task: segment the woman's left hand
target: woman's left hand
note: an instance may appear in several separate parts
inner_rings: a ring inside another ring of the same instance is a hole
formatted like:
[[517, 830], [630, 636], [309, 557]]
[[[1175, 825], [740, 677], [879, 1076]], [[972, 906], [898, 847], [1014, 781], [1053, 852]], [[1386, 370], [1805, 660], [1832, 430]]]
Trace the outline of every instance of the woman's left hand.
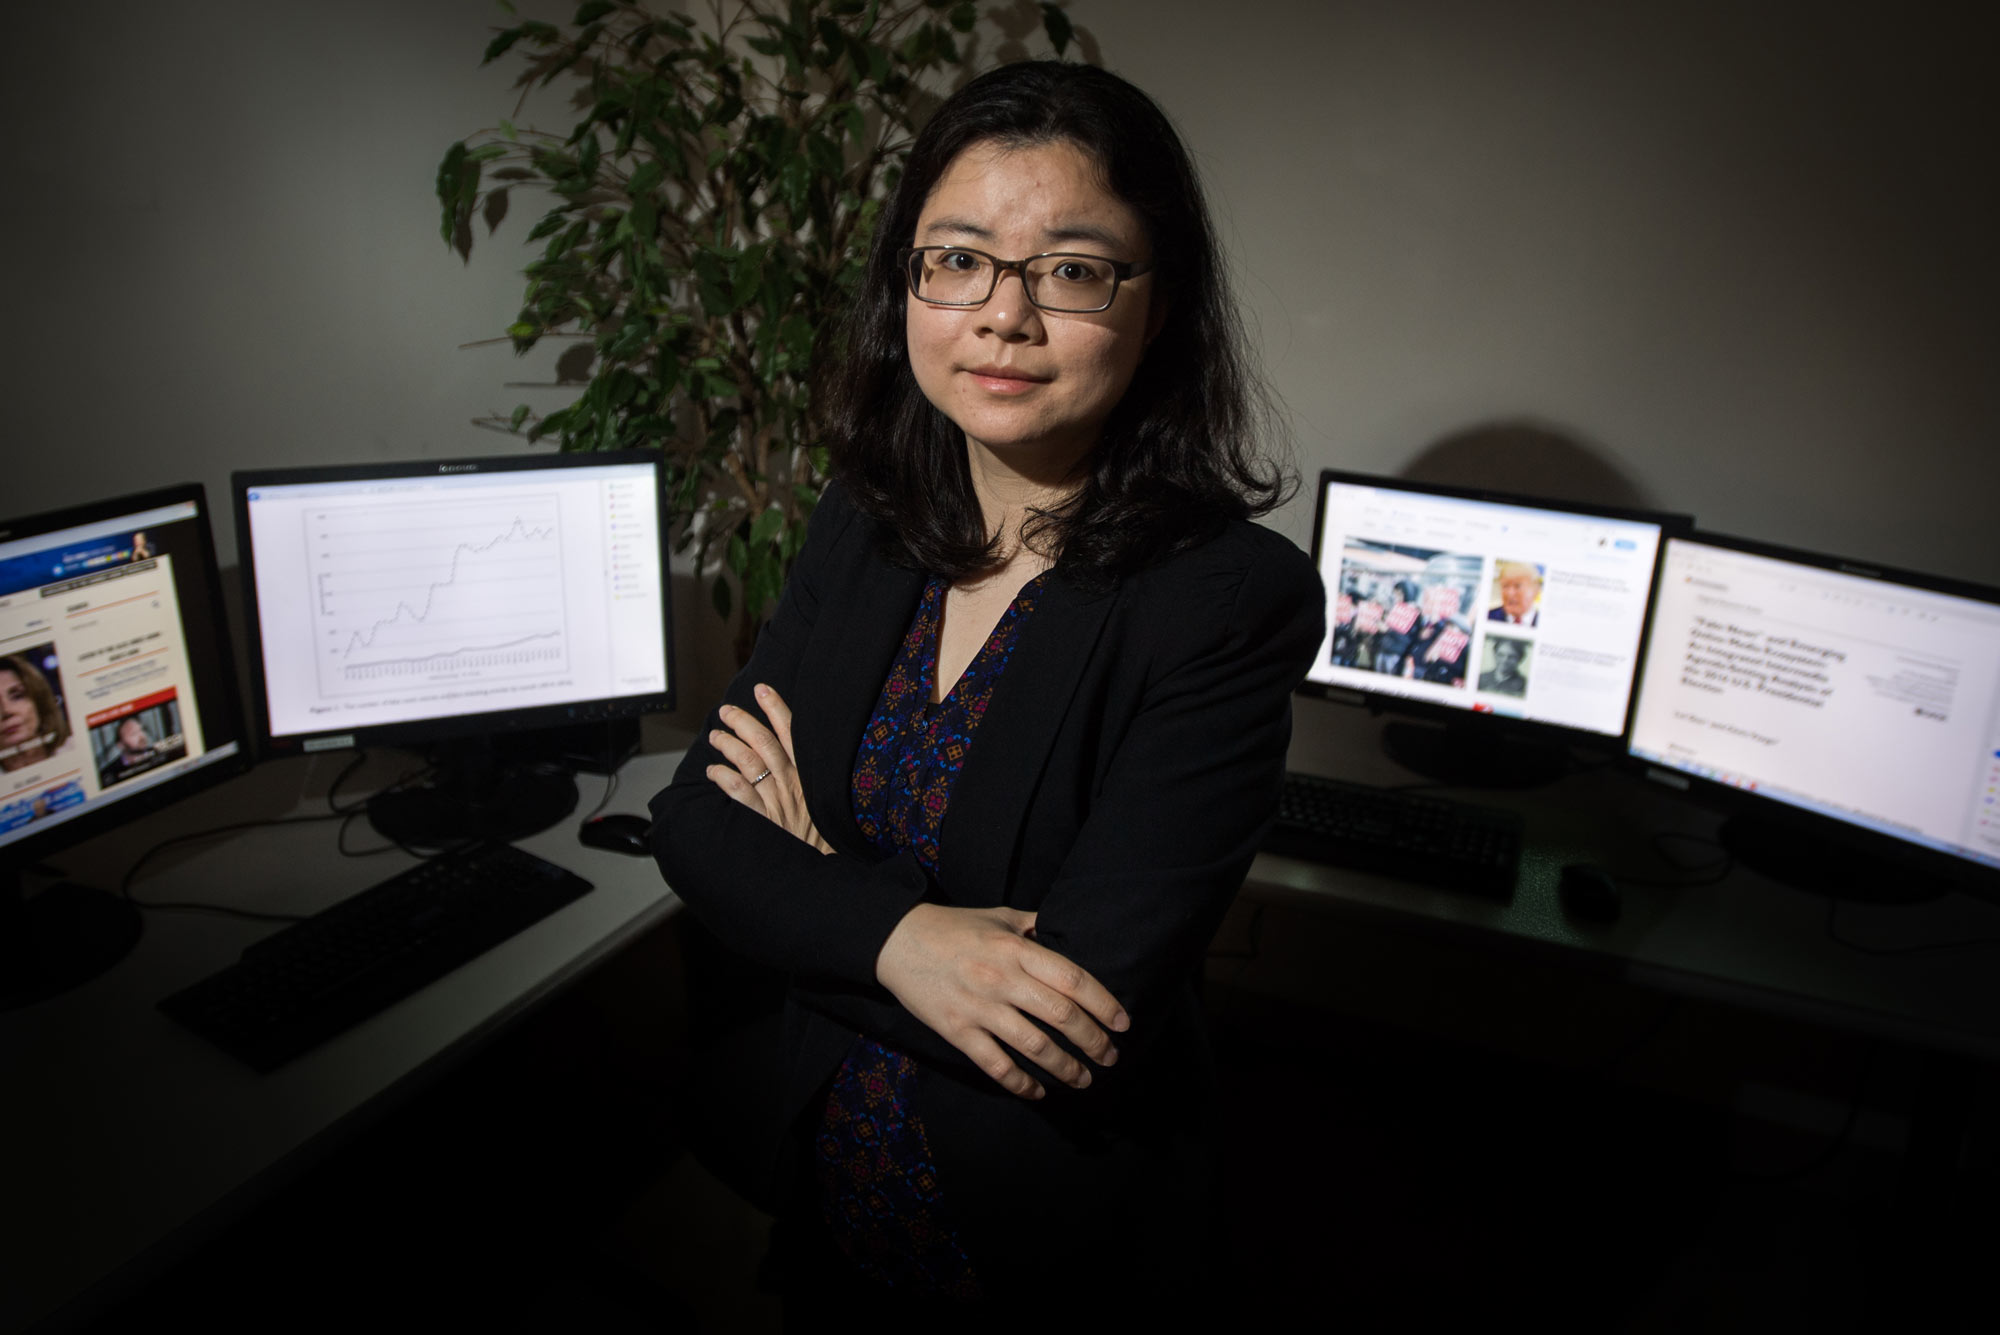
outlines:
[[753, 691], [769, 722], [768, 727], [753, 715], [732, 705], [723, 705], [718, 714], [725, 728], [711, 731], [708, 739], [728, 763], [707, 766], [706, 776], [734, 800], [754, 810], [824, 854], [834, 851], [818, 832], [808, 812], [794, 756], [789, 708], [773, 688], [759, 683]]

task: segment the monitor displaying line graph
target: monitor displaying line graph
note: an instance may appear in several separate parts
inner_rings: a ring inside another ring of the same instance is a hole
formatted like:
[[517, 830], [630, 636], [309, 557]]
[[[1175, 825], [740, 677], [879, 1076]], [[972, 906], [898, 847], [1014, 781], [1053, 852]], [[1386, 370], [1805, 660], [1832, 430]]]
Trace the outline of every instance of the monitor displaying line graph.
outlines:
[[671, 709], [671, 621], [659, 451], [281, 469], [232, 475], [252, 644], [252, 683], [264, 724], [260, 741], [266, 751], [433, 740], [448, 736], [569, 723]]
[[444, 504], [315, 506], [307, 515], [305, 538], [315, 624], [319, 689], [327, 697], [375, 692], [383, 685], [535, 677], [566, 668], [568, 653], [560, 503], [553, 492], [508, 491]]

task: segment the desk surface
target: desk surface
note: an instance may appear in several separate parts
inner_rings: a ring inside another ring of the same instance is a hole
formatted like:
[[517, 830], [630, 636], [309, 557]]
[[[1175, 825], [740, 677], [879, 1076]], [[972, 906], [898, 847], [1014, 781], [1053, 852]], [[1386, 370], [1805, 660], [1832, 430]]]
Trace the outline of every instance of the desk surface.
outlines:
[[[592, 879], [595, 891], [435, 984], [274, 1073], [260, 1077], [155, 1011], [158, 998], [222, 966], [274, 926], [202, 914], [150, 913], [138, 950], [102, 978], [64, 997], [0, 1017], [0, 1070], [7, 1074], [7, 1232], [0, 1242], [0, 1332], [25, 1328], [141, 1282], [265, 1197], [439, 1070], [665, 917], [676, 905], [650, 860], [581, 848], [574, 816], [523, 845]], [[1529, 850], [1513, 901], [1507, 905], [1268, 855], [1257, 859], [1245, 895], [1295, 899], [1341, 913], [1624, 976], [1637, 983], [1863, 1031], [1988, 1061], [2000, 1059], [2000, 977], [1990, 948], [1873, 956], [1830, 939], [1827, 900], [1739, 869], [1717, 884], [1668, 889], [1635, 881], [1684, 877], [1661, 849], [1700, 861], [1717, 819], [1697, 806], [1611, 770], [1575, 775], [1545, 790], [1451, 795], [1513, 807], [1527, 815]], [[335, 821], [250, 832], [164, 854], [134, 887], [141, 899], [199, 899], [309, 914], [408, 865], [401, 853], [350, 861], [335, 854]], [[323, 811], [325, 788], [349, 757], [340, 754], [272, 765], [79, 850], [62, 864], [75, 879], [112, 887], [138, 853], [172, 834], [254, 817]], [[1353, 708], [1300, 700], [1292, 766], [1376, 784], [1413, 781], [1379, 751], [1379, 722]], [[1882, 948], [2000, 935], [2000, 909], [1958, 896], [1910, 908], [1842, 905], [1840, 934]], [[1561, 914], [1554, 887], [1562, 864], [1593, 860], [1626, 877], [1623, 916], [1608, 926], [1575, 925]], [[639, 811], [669, 775], [678, 753], [657, 750], [627, 764], [609, 810]], [[603, 779], [580, 778], [581, 812], [597, 803]], [[354, 840], [372, 847], [374, 835], [357, 824]]]
[[[1675, 862], [1700, 864], [1717, 857], [1718, 814], [1618, 767], [1578, 771], [1550, 787], [1522, 790], [1440, 790], [1443, 797], [1516, 809], [1527, 818], [1527, 848], [1512, 903], [1502, 904], [1395, 880], [1265, 855], [1254, 865], [1246, 894], [1297, 898], [1337, 911], [1459, 935], [1588, 968], [1614, 970], [1634, 982], [1991, 1061], [2000, 1061], [2000, 947], [1990, 945], [1878, 955], [1837, 942], [1829, 933], [1830, 911], [1841, 939], [1881, 951], [2000, 938], [2000, 907], [1958, 893], [1910, 906], [1839, 903], [1737, 866], [1715, 884], [1651, 885], [1643, 881], [1690, 881], [1700, 876]], [[1387, 758], [1379, 744], [1381, 723], [1359, 708], [1314, 700], [1300, 700], [1291, 759], [1294, 769], [1385, 785], [1422, 782]], [[1567, 919], [1556, 896], [1560, 869], [1571, 861], [1599, 863], [1621, 880], [1623, 912], [1614, 924], [1588, 925]]]
[[[243, 946], [280, 925], [185, 911], [147, 913], [139, 947], [108, 973], [77, 991], [0, 1017], [0, 1069], [6, 1073], [6, 1233], [0, 1246], [0, 1332], [26, 1328], [141, 1282], [238, 1216], [443, 1068], [664, 918], [676, 904], [650, 859], [583, 848], [576, 838], [577, 819], [603, 796], [605, 779], [584, 775], [578, 814], [521, 845], [591, 879], [593, 891], [427, 988], [268, 1075], [259, 1076], [154, 1009], [160, 997], [233, 961]], [[247, 832], [162, 854], [133, 885], [142, 900], [199, 900], [277, 913], [310, 914], [411, 864], [403, 853], [348, 859], [335, 852], [337, 820]], [[74, 879], [111, 888], [142, 850], [176, 833], [254, 817], [324, 813], [326, 786], [351, 757], [344, 753], [272, 764], [76, 851], [61, 863]], [[647, 754], [626, 765], [609, 810], [639, 811], [671, 773], [674, 755]], [[362, 848], [381, 841], [358, 821], [349, 839]], [[346, 791], [366, 791], [366, 776]]]

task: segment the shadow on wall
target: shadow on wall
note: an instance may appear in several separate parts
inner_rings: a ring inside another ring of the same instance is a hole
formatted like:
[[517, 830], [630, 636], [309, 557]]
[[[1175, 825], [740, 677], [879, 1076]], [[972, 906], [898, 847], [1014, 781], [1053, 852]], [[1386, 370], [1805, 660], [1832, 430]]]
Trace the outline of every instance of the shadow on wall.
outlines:
[[1644, 491], [1607, 459], [1603, 450], [1564, 430], [1530, 421], [1496, 421], [1470, 426], [1431, 443], [1403, 468], [1401, 475], [1410, 481], [1489, 490], [1603, 506], [1644, 509], [1655, 507]]

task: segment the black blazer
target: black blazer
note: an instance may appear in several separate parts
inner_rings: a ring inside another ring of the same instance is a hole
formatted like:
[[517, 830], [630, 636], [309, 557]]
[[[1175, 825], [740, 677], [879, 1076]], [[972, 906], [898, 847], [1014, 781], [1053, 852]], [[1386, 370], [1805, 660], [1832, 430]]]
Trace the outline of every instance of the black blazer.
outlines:
[[[807, 1107], [863, 1032], [919, 1059], [918, 1103], [944, 1192], [981, 1272], [1028, 1236], [1048, 1245], [1051, 1201], [1063, 1201], [1058, 1228], [1103, 1246], [1107, 1230], [1186, 1216], [1185, 1204], [1207, 1188], [1204, 1137], [1209, 1056], [1194, 989], [1205, 949], [1244, 876], [1277, 801], [1290, 735], [1290, 696], [1323, 640], [1324, 592], [1310, 560], [1280, 534], [1234, 522], [1209, 542], [1095, 592], [1055, 572], [1025, 624], [979, 729], [941, 829], [937, 884], [906, 853], [885, 859], [857, 830], [849, 792], [857, 745], [916, 607], [925, 577], [882, 560], [876, 526], [833, 487], [821, 501], [776, 614], [724, 698], [757, 715], [752, 686], [770, 684], [793, 708], [795, 749], [814, 823], [838, 855], [824, 856], [721, 793], [703, 774], [719, 757], [702, 736], [653, 806], [657, 858], [673, 890], [725, 944], [793, 976], [784, 1039], [783, 1117]], [[1047, 1097], [1031, 1103], [1005, 1092], [875, 983], [874, 959], [903, 914], [925, 898], [956, 906], [1008, 906], [1037, 912], [1037, 939], [1088, 969], [1127, 1007], [1132, 1028], [1116, 1038], [1121, 1058], [1080, 1092], [1044, 1078]]]

